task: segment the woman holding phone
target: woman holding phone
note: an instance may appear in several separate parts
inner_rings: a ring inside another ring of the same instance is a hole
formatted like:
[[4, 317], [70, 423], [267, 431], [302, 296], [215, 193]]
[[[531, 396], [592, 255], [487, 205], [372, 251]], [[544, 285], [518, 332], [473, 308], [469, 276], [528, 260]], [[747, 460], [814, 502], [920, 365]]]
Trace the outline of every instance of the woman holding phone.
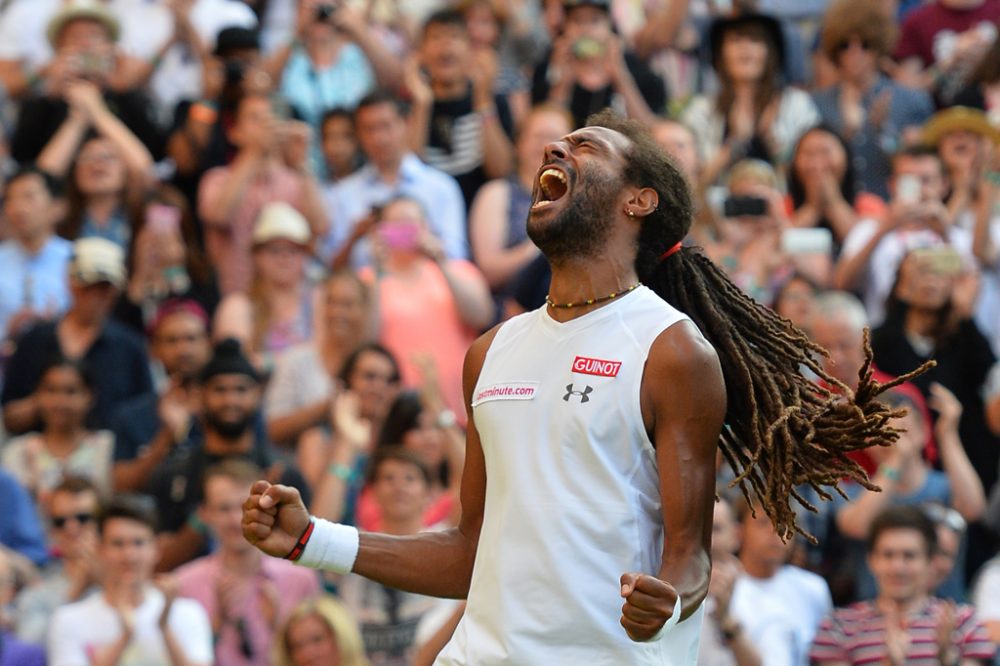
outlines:
[[152, 321], [160, 305], [170, 298], [190, 299], [199, 303], [211, 317], [221, 299], [213, 271], [200, 247], [194, 222], [189, 206], [181, 193], [169, 185], [160, 185], [148, 193], [143, 206], [133, 216], [136, 222], [128, 253], [129, 285], [116, 307], [115, 317], [143, 333]]
[[462, 396], [462, 368], [465, 352], [478, 334], [493, 321], [494, 309], [487, 283], [478, 269], [468, 261], [447, 259], [440, 240], [429, 231], [421, 204], [412, 199], [400, 197], [386, 204], [372, 233], [375, 258], [374, 270], [367, 269], [361, 278], [374, 284], [379, 311], [380, 340], [400, 361], [404, 385], [417, 386], [424, 377], [419, 368], [421, 354], [430, 355], [437, 372], [446, 404], [463, 423], [465, 415]]

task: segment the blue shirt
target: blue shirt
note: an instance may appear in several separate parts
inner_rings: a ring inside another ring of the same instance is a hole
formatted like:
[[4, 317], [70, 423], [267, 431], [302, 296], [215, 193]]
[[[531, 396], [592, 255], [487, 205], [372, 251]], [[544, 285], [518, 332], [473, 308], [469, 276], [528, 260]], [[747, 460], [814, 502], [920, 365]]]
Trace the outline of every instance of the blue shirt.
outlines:
[[[896, 152], [900, 135], [905, 128], [923, 125], [934, 112], [933, 102], [925, 91], [902, 86], [881, 75], [878, 80], [862, 97], [862, 106], [866, 109], [871, 109], [882, 94], [887, 92], [890, 97], [888, 112], [879, 126], [873, 125], [870, 115], [849, 140], [857, 189], [888, 199], [887, 183], [891, 174], [891, 155]], [[843, 136], [844, 128], [839, 99], [841, 86], [836, 85], [813, 93], [813, 99], [824, 123], [830, 126]]]
[[[412, 198], [422, 205], [431, 231], [441, 242], [448, 258], [465, 260], [468, 256], [465, 209], [462, 193], [455, 179], [441, 171], [427, 165], [412, 154], [406, 154], [401, 163], [397, 181], [393, 186], [384, 182], [375, 167], [370, 164], [344, 179], [328, 187], [324, 193], [326, 208], [330, 217], [330, 229], [321, 242], [320, 251], [323, 258], [328, 261], [349, 238], [353, 229], [369, 212], [374, 205], [382, 205], [394, 197], [402, 195]], [[372, 259], [368, 239], [362, 239], [355, 245], [351, 258], [352, 267], [359, 268], [371, 265]]]
[[0, 540], [1, 544], [31, 560], [35, 564], [41, 566], [46, 562], [47, 554], [44, 539], [44, 533], [38, 517], [38, 512], [27, 490], [8, 472], [0, 468]]
[[18, 241], [10, 240], [0, 243], [0, 328], [0, 337], [6, 337], [11, 317], [21, 309], [29, 308], [39, 314], [53, 318], [62, 314], [69, 305], [67, 265], [72, 253], [72, 243], [62, 238], [55, 236], [49, 238], [37, 254], [31, 255]]

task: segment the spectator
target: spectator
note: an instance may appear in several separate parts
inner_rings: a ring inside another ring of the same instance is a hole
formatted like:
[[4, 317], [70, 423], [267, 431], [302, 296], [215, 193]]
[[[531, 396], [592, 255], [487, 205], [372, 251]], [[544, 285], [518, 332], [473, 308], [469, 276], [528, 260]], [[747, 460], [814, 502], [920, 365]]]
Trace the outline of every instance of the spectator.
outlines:
[[468, 261], [447, 259], [440, 241], [427, 226], [425, 214], [419, 202], [402, 196], [390, 202], [383, 208], [380, 221], [374, 231], [377, 263], [374, 271], [369, 270], [361, 277], [373, 285], [379, 306], [380, 341], [400, 359], [404, 385], [417, 386], [420, 378], [414, 359], [416, 353], [429, 353], [434, 360], [447, 406], [464, 420], [465, 410], [462, 393], [462, 365], [465, 351], [478, 334], [493, 321], [494, 310], [487, 285], [480, 272]]
[[125, 249], [129, 247], [133, 231], [134, 209], [144, 194], [152, 176], [152, 157], [136, 136], [111, 113], [94, 85], [86, 82], [71, 83], [66, 92], [72, 111], [38, 157], [39, 167], [60, 178], [69, 177], [68, 205], [61, 235], [72, 240], [81, 237], [98, 236], [115, 242]]
[[902, 82], [933, 91], [946, 103], [969, 81], [970, 74], [997, 37], [997, 23], [1000, 19], [1000, 0], [934, 0], [912, 11], [902, 22], [900, 38], [892, 55], [900, 64], [895, 77]]
[[286, 351], [279, 356], [265, 396], [269, 437], [277, 443], [296, 442], [301, 434], [311, 428], [328, 421], [336, 394], [336, 381], [348, 357], [363, 343], [371, 339], [373, 315], [368, 288], [351, 270], [341, 270], [331, 275], [323, 286], [316, 321], [317, 326], [311, 339]]
[[[933, 384], [929, 404], [938, 414], [935, 431], [943, 471], [934, 470], [921, 456], [929, 436], [922, 421], [919, 407], [903, 394], [889, 393], [883, 399], [896, 409], [906, 409], [906, 414], [898, 418], [900, 439], [889, 448], [873, 447], [866, 451], [878, 466], [871, 482], [880, 488], [880, 492], [871, 491], [849, 482], [843, 488], [852, 501], [840, 505], [836, 512], [836, 525], [843, 535], [860, 543], [866, 536], [877, 515], [887, 506], [935, 504], [953, 508], [969, 523], [982, 517], [986, 502], [983, 485], [969, 461], [958, 435], [958, 424], [963, 408], [954, 395], [938, 384]], [[957, 599], [964, 597], [964, 562], [960, 562], [942, 588], [931, 588], [941, 596]], [[866, 569], [859, 569], [857, 596], [862, 599], [872, 598], [877, 590]]]
[[53, 559], [42, 571], [42, 580], [20, 592], [16, 602], [17, 636], [30, 643], [44, 644], [47, 630], [55, 611], [61, 606], [78, 601], [97, 590], [102, 575], [98, 555], [97, 520], [102, 506], [97, 487], [84, 477], [68, 476], [52, 490], [49, 517]]
[[522, 123], [530, 107], [530, 82], [527, 73], [536, 61], [536, 54], [539, 50], [537, 25], [531, 3], [522, 3], [518, 5], [506, 5], [487, 0], [465, 0], [457, 4], [464, 16], [473, 54], [483, 51], [494, 51], [497, 62], [497, 72], [493, 91], [507, 100], [516, 124]]
[[3, 204], [3, 211], [9, 238], [0, 244], [0, 264], [5, 268], [0, 274], [0, 334], [12, 346], [17, 337], [33, 324], [59, 316], [69, 304], [69, 293], [65, 276], [71, 252], [71, 243], [53, 234], [60, 214], [60, 207], [57, 200], [60, 194], [58, 182], [42, 170], [25, 166], [8, 179]]
[[713, 183], [734, 163], [748, 157], [775, 163], [786, 162], [799, 135], [819, 121], [819, 115], [809, 95], [794, 88], [782, 87], [781, 80], [784, 40], [779, 23], [773, 17], [751, 13], [713, 20], [709, 38], [713, 66], [720, 80], [720, 90], [714, 99], [704, 96], [695, 97], [683, 114], [684, 123], [697, 132], [701, 154], [713, 157], [707, 162], [702, 175], [705, 183]]
[[532, 86], [532, 102], [538, 104], [546, 101], [567, 108], [573, 116], [574, 128], [583, 126], [588, 116], [608, 106], [612, 106], [632, 117], [647, 122], [667, 108], [667, 93], [663, 80], [654, 74], [642, 60], [627, 50], [612, 28], [611, 3], [606, 0], [567, 0], [562, 3], [563, 21], [560, 34], [554, 37], [551, 52], [535, 67]]
[[569, 114], [557, 107], [546, 105], [531, 110], [525, 118], [517, 134], [516, 149], [516, 172], [507, 178], [494, 180], [486, 184], [477, 195], [470, 212], [469, 231], [473, 257], [495, 295], [501, 295], [515, 274], [539, 254], [539, 250], [527, 236], [526, 221], [545, 146], [571, 132]]
[[85, 477], [92, 481], [100, 493], [109, 494], [111, 487], [111, 459], [114, 446], [113, 434], [107, 430], [92, 431], [86, 427], [87, 416], [94, 402], [95, 377], [89, 368], [77, 361], [56, 356], [41, 371], [35, 397], [42, 428], [39, 432], [22, 435], [11, 440], [4, 448], [0, 460], [5, 468], [15, 476], [36, 500], [43, 515], [49, 515], [51, 510], [51, 493], [62, 481], [67, 474]]
[[914, 250], [904, 258], [888, 301], [886, 322], [872, 333], [872, 347], [882, 370], [898, 376], [933, 357], [937, 365], [912, 381], [931, 403], [932, 385], [938, 383], [953, 393], [963, 407], [959, 423], [959, 436], [984, 488], [991, 488], [997, 479], [997, 469], [1000, 458], [996, 440], [989, 432], [984, 418], [982, 393], [989, 370], [995, 361], [988, 342], [971, 319], [975, 282], [974, 276], [961, 274], [961, 264], [951, 255], [937, 251]]
[[726, 270], [738, 286], [762, 303], [772, 303], [776, 288], [795, 270], [811, 278], [818, 284], [826, 284], [830, 266], [829, 250], [822, 252], [822, 248], [808, 248], [810, 252], [791, 253], [784, 250], [783, 237], [791, 225], [778, 184], [776, 172], [767, 163], [757, 160], [746, 160], [733, 167], [728, 180], [728, 215], [719, 221], [720, 236], [718, 242], [708, 245], [707, 251], [710, 257]]
[[956, 96], [955, 103], [983, 110], [993, 126], [1000, 126], [1000, 39], [993, 41], [993, 46], [987, 51], [971, 74], [967, 87]]
[[820, 37], [820, 49], [833, 65], [838, 79], [838, 84], [817, 91], [813, 97], [824, 123], [836, 131], [849, 145], [853, 180], [849, 185], [857, 192], [868, 192], [886, 199], [889, 193], [886, 186], [891, 170], [890, 155], [912, 135], [915, 128], [924, 124], [933, 111], [933, 102], [924, 90], [906, 87], [884, 76], [879, 69], [880, 62], [888, 56], [896, 30], [893, 20], [877, 4], [862, 0], [838, 0], [827, 9]]
[[807, 666], [809, 647], [822, 618], [832, 607], [830, 592], [825, 581], [817, 575], [787, 563], [793, 543], [786, 543], [777, 535], [771, 522], [760, 508], [751, 506], [744, 501], [737, 505], [737, 517], [740, 524], [740, 550], [739, 557], [743, 572], [737, 577], [729, 604], [729, 616], [739, 623], [761, 655], [766, 655], [768, 666], [783, 664]]
[[[103, 3], [92, 0], [74, 0], [61, 7], [48, 23], [47, 37], [55, 53], [37, 90], [28, 95], [21, 104], [15, 133], [11, 140], [12, 154], [19, 162], [30, 162], [40, 155], [44, 146], [61, 133], [66, 134], [69, 130], [61, 130], [66, 123], [79, 123], [68, 118], [84, 110], [95, 112], [106, 105], [115, 108], [117, 119], [156, 157], [163, 154], [162, 136], [155, 123], [148, 99], [139, 89], [129, 87], [130, 70], [134, 64], [114, 49], [120, 32], [120, 23]], [[98, 120], [110, 125], [110, 121], [90, 116], [89, 120], [97, 124]]]
[[695, 213], [692, 228], [689, 234], [691, 241], [697, 244], [705, 245], [718, 240], [719, 230], [716, 218], [706, 198], [706, 185], [703, 181], [702, 176], [704, 157], [700, 152], [696, 134], [693, 129], [682, 122], [668, 119], [658, 119], [649, 127], [653, 138], [674, 160], [676, 165], [687, 179], [694, 199]]
[[215, 339], [235, 338], [264, 368], [273, 369], [274, 356], [295, 345], [303, 343], [313, 336], [315, 294], [306, 274], [311, 234], [308, 222], [296, 209], [286, 203], [276, 202], [264, 205], [256, 221], [252, 236], [252, 258], [254, 274], [248, 293], [231, 293], [223, 300], [216, 314], [213, 329]]
[[934, 524], [917, 507], [901, 506], [888, 508], [873, 522], [866, 542], [868, 563], [875, 577], [878, 591], [875, 599], [836, 609], [823, 620], [810, 653], [813, 664], [918, 663], [981, 664], [992, 657], [995, 650], [984, 627], [976, 619], [972, 606], [956, 605], [927, 595], [926, 584], [931, 573], [932, 557], [937, 545]]
[[[981, 187], [984, 172], [991, 168], [990, 160], [994, 151], [1000, 144], [1000, 130], [990, 125], [983, 111], [964, 107], [951, 107], [935, 114], [924, 127], [921, 138], [924, 144], [936, 148], [944, 166], [950, 191], [946, 203], [949, 212], [960, 227], [972, 229], [971, 218], [980, 205], [979, 199], [987, 194], [987, 188]], [[992, 210], [993, 201], [984, 202]]]
[[345, 391], [338, 394], [332, 406], [329, 443], [322, 438], [318, 443], [304, 435], [299, 445], [300, 467], [305, 470], [321, 470], [322, 474], [315, 483], [316, 491], [311, 511], [316, 515], [340, 522], [354, 523], [357, 499], [362, 490], [368, 458], [375, 447], [375, 439], [384, 429], [390, 411], [396, 401], [400, 379], [399, 366], [394, 356], [378, 343], [364, 343], [348, 356], [339, 375]]
[[[389, 666], [403, 666], [411, 663], [418, 642], [417, 631], [422, 620], [443, 604], [453, 608], [456, 602], [439, 600], [421, 595], [399, 591], [354, 575], [347, 575], [338, 586], [346, 606], [359, 623], [368, 658], [374, 663]], [[372, 459], [370, 476], [372, 493], [381, 515], [381, 531], [398, 536], [412, 535], [424, 531], [426, 511], [431, 495], [431, 474], [419, 455], [405, 450], [384, 448]]]
[[342, 108], [333, 108], [325, 112], [320, 123], [320, 138], [326, 177], [325, 186], [331, 186], [343, 180], [358, 170], [362, 162], [355, 130], [352, 112]]
[[159, 391], [150, 391], [133, 397], [121, 404], [114, 414], [111, 426], [115, 436], [114, 464], [112, 470], [113, 488], [118, 491], [142, 491], [153, 471], [175, 446], [186, 439], [192, 426], [190, 415], [198, 408], [197, 377], [211, 356], [207, 327], [207, 316], [198, 304], [192, 301], [170, 300], [161, 305], [150, 327], [150, 350], [165, 379]]
[[117, 664], [126, 654], [136, 662], [183, 664], [207, 666], [213, 662], [210, 622], [202, 609], [194, 600], [176, 599], [176, 590], [167, 585], [154, 586], [152, 575], [159, 554], [155, 538], [155, 518], [151, 507], [133, 497], [120, 497], [111, 501], [98, 521], [99, 541], [99, 556], [103, 573], [100, 594], [94, 594], [81, 601], [61, 607], [55, 613], [48, 635], [49, 663], [53, 666], [65, 666], [90, 663], [94, 660]]
[[167, 185], [161, 185], [146, 194], [141, 216], [137, 214], [128, 257], [130, 282], [115, 310], [116, 318], [142, 333], [146, 332], [164, 303], [172, 299], [193, 300], [210, 316], [215, 312], [220, 296], [214, 273], [202, 248], [190, 208], [180, 192]]
[[428, 223], [432, 232], [441, 239], [447, 255], [450, 259], [465, 259], [468, 255], [464, 204], [461, 191], [454, 179], [441, 171], [425, 164], [407, 149], [407, 124], [398, 99], [385, 92], [375, 92], [360, 101], [354, 115], [355, 127], [360, 145], [368, 164], [326, 191], [326, 209], [330, 215], [329, 236], [322, 242], [322, 253], [337, 268], [350, 265], [356, 268], [372, 265], [371, 248], [365, 239], [377, 216], [374, 211], [390, 199], [401, 195], [408, 196], [420, 202], [429, 213]]
[[792, 209], [792, 225], [802, 228], [822, 228], [830, 230], [837, 247], [841, 245], [861, 216], [877, 216], [885, 213], [885, 206], [877, 197], [858, 190], [853, 172], [853, 162], [848, 145], [831, 128], [821, 125], [808, 130], [801, 136], [795, 148], [788, 170], [788, 191]]
[[399, 62], [380, 40], [369, 24], [365, 15], [357, 7], [320, 0], [300, 0], [297, 7], [296, 33], [286, 46], [275, 53], [271, 64], [272, 72], [280, 81], [280, 91], [295, 110], [298, 117], [306, 121], [319, 133], [321, 119], [327, 110], [335, 108], [353, 109], [362, 98], [376, 88], [397, 89], [401, 81], [402, 69]]
[[[236, 107], [235, 121], [228, 135], [239, 150], [229, 166], [209, 170], [201, 181], [198, 198], [198, 210], [205, 227], [205, 242], [209, 258], [217, 269], [220, 289], [224, 296], [249, 289], [252, 277], [251, 262], [252, 232], [254, 223], [268, 203], [284, 202], [295, 206], [307, 219], [313, 235], [320, 236], [326, 231], [327, 223], [319, 196], [318, 184], [309, 171], [304, 146], [296, 161], [290, 165], [282, 161], [281, 148], [287, 148], [291, 132], [298, 132], [274, 117], [270, 100], [264, 96], [252, 94], [243, 97]], [[300, 134], [295, 140], [300, 143], [304, 139]]]
[[242, 353], [237, 340], [227, 339], [216, 345], [213, 356], [200, 372], [197, 429], [189, 413], [187, 432], [153, 471], [145, 490], [155, 498], [163, 532], [160, 537], [163, 554], [159, 567], [168, 570], [204, 553], [208, 534], [196, 512], [203, 498], [201, 480], [206, 469], [216, 463], [231, 459], [245, 459], [265, 470], [275, 480], [307, 490], [300, 474], [282, 463], [275, 465], [272, 450], [261, 429], [256, 427], [260, 419], [261, 378], [256, 369]]
[[174, 183], [190, 202], [196, 202], [199, 182], [207, 170], [227, 164], [238, 150], [230, 136], [240, 102], [245, 95], [271, 95], [273, 81], [264, 68], [265, 64], [260, 48], [260, 34], [250, 26], [240, 27], [237, 22], [213, 34], [215, 50], [201, 62], [202, 89], [199, 95], [180, 102], [175, 111], [175, 122], [167, 143], [167, 155], [176, 164]]
[[[439, 524], [453, 524], [457, 516], [464, 456], [460, 435], [456, 430], [453, 417], [444, 416], [425, 405], [420, 395], [411, 391], [404, 391], [397, 396], [387, 416], [376, 443], [375, 455], [388, 447], [400, 447], [414, 454], [430, 472], [427, 502], [421, 513], [424, 526], [429, 527]], [[372, 531], [385, 531], [381, 504], [374, 488], [372, 472], [374, 468], [369, 466], [368, 484], [358, 500], [357, 523], [360, 528]]]
[[1000, 643], [1000, 589], [1000, 553], [985, 563], [978, 573], [971, 595], [971, 600], [976, 612], [976, 618], [984, 624], [990, 641], [995, 644]]
[[466, 207], [470, 206], [479, 188], [489, 179], [506, 177], [513, 168], [514, 153], [510, 138], [513, 133], [513, 120], [507, 100], [494, 92], [497, 69], [496, 54], [491, 50], [472, 51], [468, 31], [461, 11], [445, 9], [431, 15], [424, 24], [418, 50], [419, 62], [429, 78], [425, 81], [415, 59], [410, 64], [406, 84], [413, 101], [410, 116], [410, 145], [428, 164], [454, 177], [462, 189]]
[[108, 317], [126, 281], [123, 253], [115, 243], [99, 238], [88, 238], [75, 241], [69, 269], [71, 304], [65, 315], [56, 322], [41, 324], [24, 334], [8, 364], [2, 396], [4, 422], [8, 431], [16, 433], [26, 432], [36, 426], [40, 416], [37, 388], [42, 369], [56, 355], [82, 360], [89, 366], [102, 369], [95, 377], [95, 398], [88, 425], [97, 429], [107, 428], [114, 409], [124, 400], [151, 390], [152, 386], [147, 357], [141, 341], [129, 330]]
[[0, 647], [0, 666], [45, 666], [46, 662], [44, 649], [37, 645], [32, 645], [24, 643], [8, 631], [10, 619], [7, 615], [7, 611], [15, 595], [17, 582], [14, 567], [10, 560], [10, 556], [4, 549], [0, 547]]
[[712, 539], [712, 569], [706, 606], [707, 614], [699, 647], [698, 662], [699, 666], [759, 666], [763, 663], [757, 649], [749, 639], [741, 624], [730, 616], [730, 604], [734, 587], [738, 578], [743, 572], [737, 555], [740, 545], [739, 531], [731, 503], [723, 497], [719, 497], [714, 505]]
[[328, 596], [323, 596], [299, 605], [292, 613], [278, 634], [274, 652], [274, 663], [278, 666], [308, 666], [337, 663], [341, 666], [369, 666], [369, 662], [365, 656], [363, 643], [357, 623], [348, 610], [337, 600]]
[[0, 467], [0, 506], [4, 507], [0, 515], [0, 545], [9, 549], [28, 559], [36, 565], [43, 565], [48, 557], [45, 545], [43, 529], [39, 521], [37, 510], [29, 494], [9, 472]]
[[812, 335], [816, 309], [816, 299], [822, 292], [812, 280], [798, 273], [793, 273], [776, 289], [771, 306], [776, 313], [791, 321], [802, 330]]
[[249, 487], [262, 473], [257, 467], [243, 461], [229, 459], [205, 470], [203, 502], [199, 512], [218, 546], [215, 552], [182, 566], [175, 572], [179, 595], [197, 600], [211, 619], [216, 663], [237, 666], [252, 664], [267, 666], [276, 630], [294, 607], [320, 593], [319, 580], [315, 571], [295, 566], [289, 561], [265, 557], [243, 538], [241, 527], [241, 508]]
[[845, 239], [834, 275], [834, 285], [839, 289], [856, 291], [861, 294], [873, 327], [881, 324], [885, 316], [885, 304], [901, 260], [910, 248], [933, 247], [949, 244], [968, 253], [971, 244], [968, 233], [953, 226], [951, 218], [943, 203], [946, 184], [942, 163], [933, 149], [918, 146], [901, 150], [893, 159], [893, 175], [890, 185], [891, 198], [888, 213], [878, 218], [866, 218], [859, 221]]
[[[224, 29], [233, 28], [250, 31], [256, 29], [257, 21], [251, 8], [240, 0], [187, 0], [183, 2], [155, 3], [150, 11], [156, 11], [160, 16], [153, 17], [141, 28], [146, 32], [142, 49], [148, 65], [141, 74], [146, 78], [160, 117], [169, 117], [181, 100], [201, 98], [206, 86], [203, 71], [212, 51], [217, 45], [217, 38]], [[125, 23], [126, 34], [131, 26]]]

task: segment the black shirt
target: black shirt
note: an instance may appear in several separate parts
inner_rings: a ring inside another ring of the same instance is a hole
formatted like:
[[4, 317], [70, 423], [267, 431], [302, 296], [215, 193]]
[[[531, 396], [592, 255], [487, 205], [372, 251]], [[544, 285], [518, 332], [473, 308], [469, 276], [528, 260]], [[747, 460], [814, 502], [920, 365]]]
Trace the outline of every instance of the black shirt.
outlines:
[[509, 138], [513, 135], [513, 120], [508, 103], [503, 96], [494, 96], [497, 118], [493, 120], [483, 118], [473, 110], [471, 86], [463, 97], [452, 100], [435, 100], [430, 115], [425, 160], [430, 165], [454, 177], [459, 184], [468, 210], [477, 191], [488, 179], [483, 168], [482, 131], [483, 122], [499, 122]]
[[[659, 114], [665, 111], [668, 98], [666, 85], [663, 79], [655, 74], [646, 64], [633, 54], [627, 52], [624, 56], [626, 65], [644, 99], [654, 114]], [[585, 126], [587, 117], [612, 105], [614, 89], [611, 85], [593, 92], [574, 83], [569, 105], [569, 109], [577, 128]], [[550, 86], [548, 76], [551, 54], [551, 50], [534, 70], [532, 86], [532, 104], [536, 105], [547, 101], [550, 93]]]
[[[152, 391], [152, 382], [147, 354], [140, 338], [120, 323], [108, 319], [98, 337], [84, 355], [83, 360], [92, 373], [95, 384], [94, 405], [88, 419], [88, 426], [94, 429], [105, 429], [109, 427], [112, 415], [118, 405], [128, 399]], [[48, 322], [32, 328], [19, 339], [16, 350], [8, 362], [0, 404], [4, 405], [30, 396], [36, 389], [41, 373], [45, 366], [62, 353], [57, 334], [57, 322]]]

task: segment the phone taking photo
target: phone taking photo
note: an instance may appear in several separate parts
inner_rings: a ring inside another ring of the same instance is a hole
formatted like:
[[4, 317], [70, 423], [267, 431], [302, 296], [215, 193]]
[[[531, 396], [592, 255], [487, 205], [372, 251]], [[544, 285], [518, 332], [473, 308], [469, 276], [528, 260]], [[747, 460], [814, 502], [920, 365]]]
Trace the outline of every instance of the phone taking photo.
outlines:
[[158, 203], [154, 203], [147, 206], [146, 220], [146, 224], [155, 235], [173, 235], [179, 233], [180, 229], [181, 213], [179, 208], [165, 204]]
[[908, 204], [919, 203], [921, 196], [921, 185], [920, 180], [917, 176], [910, 174], [904, 174], [897, 178], [895, 192], [896, 198], [899, 202]]

